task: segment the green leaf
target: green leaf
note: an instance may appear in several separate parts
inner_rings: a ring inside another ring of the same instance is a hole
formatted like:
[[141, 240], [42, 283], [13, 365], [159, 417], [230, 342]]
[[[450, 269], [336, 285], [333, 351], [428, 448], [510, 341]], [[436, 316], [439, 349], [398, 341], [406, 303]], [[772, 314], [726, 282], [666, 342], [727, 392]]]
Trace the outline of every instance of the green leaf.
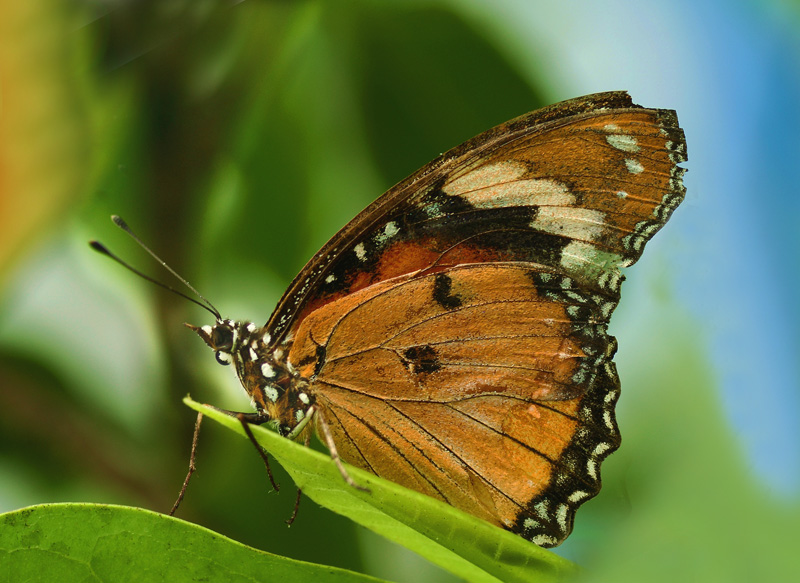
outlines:
[[140, 509], [117, 506], [85, 504], [51, 504], [31, 507], [0, 515], [0, 582], [17, 583], [22, 581], [97, 582], [123, 583], [127, 582], [168, 581], [172, 583], [195, 581], [223, 581], [227, 583], [265, 581], [362, 582], [378, 582], [382, 580], [337, 568], [312, 564], [274, 555], [245, 546], [202, 527], [168, 516]]
[[[517, 536], [434, 499], [350, 466], [347, 470], [357, 483], [370, 489], [368, 493], [346, 485], [331, 458], [261, 427], [251, 426], [257, 441], [283, 466], [306, 495], [317, 503], [345, 516], [387, 538], [412, 550], [445, 569], [468, 581], [481, 582], [548, 582], [565, 580], [575, 573], [576, 568], [572, 563]], [[244, 436], [243, 428], [238, 420], [217, 410], [200, 404], [188, 397], [184, 400], [187, 405]]]

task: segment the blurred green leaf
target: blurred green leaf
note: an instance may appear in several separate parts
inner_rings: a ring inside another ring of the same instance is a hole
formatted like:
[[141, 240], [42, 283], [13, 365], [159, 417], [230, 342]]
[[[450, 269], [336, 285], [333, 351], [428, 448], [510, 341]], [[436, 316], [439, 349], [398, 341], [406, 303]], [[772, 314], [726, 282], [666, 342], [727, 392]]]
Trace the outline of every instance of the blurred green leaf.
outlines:
[[[343, 515], [399, 544], [407, 547], [447, 570], [469, 581], [496, 582], [562, 581], [575, 573], [575, 566], [568, 561], [518, 536], [458, 510], [448, 505], [348, 465], [348, 471], [357, 483], [369, 488], [369, 492], [360, 491], [346, 484], [329, 456], [312, 450], [261, 427], [253, 426], [253, 432], [257, 440], [287, 470], [303, 493], [319, 504]], [[187, 398], [186, 404], [231, 429], [244, 435], [240, 422], [232, 417]]]
[[800, 566], [795, 550], [800, 518], [797, 500], [782, 500], [771, 494], [748, 467], [731, 426], [726, 418], [702, 342], [703, 334], [693, 317], [671, 301], [653, 293], [639, 295], [617, 316], [636, 318], [635, 333], [622, 345], [617, 359], [624, 389], [617, 415], [623, 435], [623, 447], [604, 464], [604, 487], [596, 507], [590, 510], [593, 500], [580, 517], [580, 526], [591, 527], [580, 581], [656, 582], [690, 581], [729, 583], [735, 581], [800, 581]]
[[87, 127], [80, 96], [76, 88], [73, 66], [80, 53], [80, 43], [70, 42], [70, 26], [66, 19], [71, 10], [65, 3], [41, 0], [34, 2], [0, 4], [0, 70], [2, 74], [2, 139], [0, 143], [0, 209], [0, 286], [15, 265], [62, 220], [65, 211], [82, 199], [82, 188], [88, 169]]
[[433, 4], [355, 2], [350, 18], [353, 22], [346, 41], [353, 44], [352, 59], [360, 71], [354, 82], [364, 119], [363, 128], [376, 165], [391, 183], [401, 180], [413, 169], [423, 165], [439, 154], [491, 127], [547, 104], [544, 88], [524, 78], [496, 43], [492, 43], [470, 22], [457, 11]]
[[375, 578], [332, 567], [317, 565], [274, 555], [248, 547], [201, 527], [165, 515], [129, 507], [83, 504], [56, 504], [36, 506], [0, 515], [0, 582], [17, 583], [21, 581], [58, 581], [62, 583], [93, 581], [114, 583], [160, 581], [175, 583], [198, 581], [253, 582], [267, 579], [273, 581], [358, 582], [381, 582]]

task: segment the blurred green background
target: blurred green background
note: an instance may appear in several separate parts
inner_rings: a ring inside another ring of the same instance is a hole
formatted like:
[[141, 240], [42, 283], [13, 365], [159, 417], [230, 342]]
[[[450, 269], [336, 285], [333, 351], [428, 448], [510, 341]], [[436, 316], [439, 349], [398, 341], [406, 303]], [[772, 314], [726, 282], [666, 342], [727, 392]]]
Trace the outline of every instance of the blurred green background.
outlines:
[[[578, 513], [574, 534], [556, 551], [586, 567], [586, 580], [709, 581], [787, 580], [800, 571], [790, 549], [800, 526], [800, 398], [798, 389], [800, 218], [800, 9], [796, 2], [699, 0], [589, 2], [489, 1], [168, 1], [37, 0], [0, 7], [2, 98], [0, 157], [0, 512], [45, 502], [91, 500], [169, 510], [186, 470], [194, 414], [179, 402], [184, 396], [242, 411], [249, 405], [237, 381], [182, 324], [210, 324], [208, 313], [131, 275], [88, 249], [87, 240], [97, 238], [147, 272], [169, 279], [107, 219], [118, 213], [173, 267], [186, 277], [228, 317], [264, 322], [291, 278], [326, 240], [375, 197], [438, 154], [503, 121], [549, 103], [599, 90], [626, 89], [643, 106], [677, 108], [689, 145], [688, 198], [628, 276], [612, 329], [621, 344], [617, 359], [624, 390], [618, 410], [624, 446], [603, 465], [604, 490]], [[208, 423], [200, 438], [199, 469], [178, 515], [262, 550], [374, 574], [397, 582], [451, 581], [449, 575], [307, 500], [291, 529], [283, 525], [294, 504], [291, 481], [278, 469], [281, 494], [271, 493], [261, 465], [249, 444]]]

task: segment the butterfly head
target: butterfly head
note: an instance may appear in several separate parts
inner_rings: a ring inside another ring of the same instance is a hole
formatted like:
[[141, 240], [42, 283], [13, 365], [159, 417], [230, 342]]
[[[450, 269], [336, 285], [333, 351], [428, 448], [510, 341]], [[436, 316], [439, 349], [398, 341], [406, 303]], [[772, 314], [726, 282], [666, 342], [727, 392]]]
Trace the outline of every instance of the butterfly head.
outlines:
[[197, 333], [210, 348], [214, 351], [217, 362], [222, 365], [230, 365], [234, 360], [234, 355], [241, 346], [241, 332], [244, 328], [241, 323], [231, 320], [218, 320], [214, 326], [207, 325], [198, 327], [187, 324], [188, 327]]
[[274, 422], [282, 435], [300, 435], [294, 429], [303, 430], [313, 414], [315, 398], [310, 391], [310, 383], [297, 372], [289, 361], [291, 342], [276, 343], [266, 326], [259, 327], [251, 322], [223, 319], [217, 309], [192, 286], [146, 246], [119, 216], [114, 215], [111, 220], [129, 235], [146, 251], [193, 293], [195, 297], [186, 294], [143, 273], [120, 258], [98, 241], [91, 241], [90, 246], [96, 251], [110, 258], [142, 278], [199, 306], [214, 316], [217, 323], [200, 327], [185, 324], [196, 332], [214, 352], [217, 362], [222, 365], [233, 364], [239, 378], [254, 407], [264, 420]]
[[269, 331], [250, 322], [218, 319], [215, 325], [198, 327], [186, 324], [189, 328], [195, 331], [214, 352], [217, 362], [223, 365], [234, 364], [237, 375], [257, 411], [267, 416], [276, 422], [281, 433], [288, 434], [304, 417], [305, 413], [313, 402], [313, 398], [306, 390], [308, 383], [294, 369], [288, 359], [288, 346], [273, 346]]

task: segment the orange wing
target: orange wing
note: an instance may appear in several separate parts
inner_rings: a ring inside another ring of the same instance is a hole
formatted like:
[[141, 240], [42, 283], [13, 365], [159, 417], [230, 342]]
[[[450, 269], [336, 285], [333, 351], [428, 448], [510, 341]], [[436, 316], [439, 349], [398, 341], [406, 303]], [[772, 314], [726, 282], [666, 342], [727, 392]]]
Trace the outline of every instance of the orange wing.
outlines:
[[[606, 322], [598, 305], [569, 289], [575, 283], [569, 277], [519, 262], [465, 265], [418, 273], [371, 286], [315, 311], [301, 323], [290, 353], [290, 362], [309, 362], [299, 373], [312, 381], [319, 414], [327, 421], [341, 456], [348, 462], [403, 485], [435, 497], [500, 526], [536, 537], [533, 542], [550, 547], [568, 535], [575, 507], [600, 489], [598, 462], [618, 446], [619, 438], [613, 415], [617, 380], [611, 360], [616, 344], [605, 332]], [[559, 535], [536, 535], [533, 521], [554, 520], [549, 529]], [[594, 385], [605, 393], [599, 409], [592, 403]], [[556, 513], [537, 510], [537, 504], [547, 498]], [[607, 377], [600, 383], [592, 382], [598, 369]]]
[[[272, 398], [259, 386], [246, 389], [262, 407], [279, 413], [285, 434], [313, 405], [345, 460], [444, 501], [522, 535], [545, 547], [558, 544], [570, 533], [575, 509], [600, 490], [599, 463], [620, 444], [613, 411], [620, 389], [612, 358], [616, 344], [605, 327], [620, 298], [621, 268], [637, 262], [647, 241], [663, 226], [684, 197], [681, 162], [686, 160], [686, 144], [674, 112], [635, 106], [625, 92], [614, 92], [582, 97], [536, 111], [496, 127], [451, 150], [388, 191], [343, 228], [312, 259], [291, 284], [266, 326], [275, 364], [288, 352], [288, 363], [298, 374], [296, 385], [270, 385]], [[258, 373], [261, 360], [251, 364]]]

